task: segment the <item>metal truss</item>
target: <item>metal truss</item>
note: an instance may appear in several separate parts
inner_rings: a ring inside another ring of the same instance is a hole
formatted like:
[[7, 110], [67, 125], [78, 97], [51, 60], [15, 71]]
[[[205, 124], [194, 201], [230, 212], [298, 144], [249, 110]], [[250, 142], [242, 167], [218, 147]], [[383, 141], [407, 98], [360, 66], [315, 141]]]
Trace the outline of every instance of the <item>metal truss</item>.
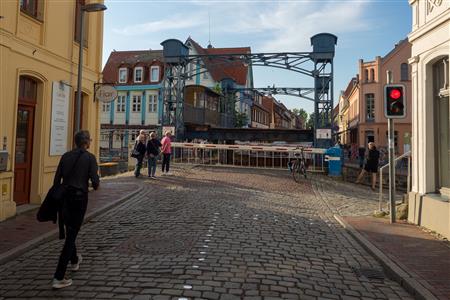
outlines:
[[[292, 71], [313, 78], [314, 82], [314, 88], [266, 88], [248, 89], [248, 91], [296, 96], [314, 102], [315, 129], [322, 128], [332, 129], [331, 122], [333, 106], [333, 67], [334, 47], [338, 38], [328, 33], [321, 33], [310, 38], [314, 49], [313, 52], [254, 53], [209, 54], [189, 55], [188, 50], [180, 41], [171, 39], [162, 43], [164, 48], [165, 72], [163, 87], [163, 97], [164, 109], [163, 124], [177, 127], [177, 138], [182, 138], [184, 133], [183, 112], [183, 96], [186, 78], [187, 79], [206, 72], [212, 72], [215, 68], [219, 69], [234, 63], [244, 64], [250, 66], [259, 66], [270, 67]], [[247, 90], [237, 88], [233, 86], [222, 90], [225, 97], [232, 95], [236, 91]], [[315, 146], [317, 141], [315, 137]]]
[[251, 93], [254, 95], [257, 93], [261, 93], [267, 95], [286, 95], [298, 97], [315, 102], [314, 97], [309, 95], [314, 95], [314, 88], [303, 88], [281, 87], [268, 87], [266, 88], [239, 88], [229, 89], [228, 92], [246, 92]]

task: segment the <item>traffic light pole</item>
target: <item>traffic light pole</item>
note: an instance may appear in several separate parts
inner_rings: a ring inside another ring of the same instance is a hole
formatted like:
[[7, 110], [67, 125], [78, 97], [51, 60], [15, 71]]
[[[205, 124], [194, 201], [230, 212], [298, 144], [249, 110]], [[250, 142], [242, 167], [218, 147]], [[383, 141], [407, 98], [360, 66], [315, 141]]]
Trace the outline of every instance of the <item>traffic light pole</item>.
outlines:
[[[394, 119], [390, 118], [388, 120], [388, 143], [389, 149], [388, 147], [389, 163], [389, 192], [390, 214], [390, 222], [391, 224], [396, 222], [396, 216], [395, 193], [395, 155], [394, 150], [395, 142], [394, 137], [395, 139], [394, 128]], [[387, 71], [387, 83], [391, 85], [393, 80], [392, 77], [392, 72]]]
[[388, 119], [388, 140], [389, 148], [388, 152], [389, 156], [389, 192], [390, 214], [390, 223], [396, 223], [396, 216], [395, 193], [395, 163], [394, 146], [395, 142], [394, 137], [394, 119]]

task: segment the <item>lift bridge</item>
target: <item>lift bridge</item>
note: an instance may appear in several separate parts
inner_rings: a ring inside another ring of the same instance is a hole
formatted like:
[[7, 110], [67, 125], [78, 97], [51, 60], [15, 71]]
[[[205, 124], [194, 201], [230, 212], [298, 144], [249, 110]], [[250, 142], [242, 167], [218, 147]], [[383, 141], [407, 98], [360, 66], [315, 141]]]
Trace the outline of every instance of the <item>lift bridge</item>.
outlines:
[[[240, 90], [257, 91], [270, 94], [282, 94], [300, 97], [314, 102], [314, 146], [323, 148], [331, 145], [332, 130], [333, 90], [334, 77], [333, 62], [337, 37], [329, 33], [321, 33], [310, 37], [313, 52], [253, 53], [211, 54], [189, 55], [189, 48], [180, 41], [175, 39], [169, 39], [161, 43], [163, 50], [165, 69], [163, 84], [163, 126], [175, 126], [177, 140], [182, 140], [185, 135], [185, 128], [183, 120], [183, 102], [186, 79], [208, 71], [206, 64], [214, 60], [214, 67], [219, 68], [224, 65], [238, 62], [253, 66], [263, 66], [277, 68], [291, 71], [301, 76], [313, 78], [313, 87], [301, 88], [238, 88], [232, 79], [225, 78], [220, 82], [223, 96], [228, 98]], [[195, 70], [188, 70], [189, 63], [198, 66]]]

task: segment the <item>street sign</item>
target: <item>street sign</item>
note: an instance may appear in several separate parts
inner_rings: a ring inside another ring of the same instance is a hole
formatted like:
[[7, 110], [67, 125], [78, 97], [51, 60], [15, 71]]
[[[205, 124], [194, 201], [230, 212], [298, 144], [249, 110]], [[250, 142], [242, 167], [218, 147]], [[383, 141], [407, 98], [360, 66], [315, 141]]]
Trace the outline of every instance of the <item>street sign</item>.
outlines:
[[97, 100], [98, 100], [101, 102], [108, 103], [113, 101], [117, 98], [118, 94], [117, 90], [111, 85], [102, 85], [96, 90], [96, 94], [95, 95]]

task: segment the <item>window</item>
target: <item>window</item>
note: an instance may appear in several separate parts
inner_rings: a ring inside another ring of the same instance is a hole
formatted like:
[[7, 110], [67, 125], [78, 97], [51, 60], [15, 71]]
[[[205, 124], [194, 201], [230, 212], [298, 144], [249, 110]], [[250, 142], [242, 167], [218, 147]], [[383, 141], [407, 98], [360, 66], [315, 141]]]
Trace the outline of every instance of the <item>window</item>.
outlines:
[[139, 83], [143, 81], [142, 74], [143, 76], [143, 68], [141, 67], [136, 67], [134, 70], [134, 82], [135, 82]]
[[41, 0], [20, 0], [20, 7], [21, 11], [28, 15], [41, 21], [43, 21], [43, 14], [42, 7], [43, 1]]
[[151, 74], [150, 81], [153, 82], [158, 82], [159, 80], [160, 75], [159, 74], [159, 66], [152, 66], [151, 68], [151, 72], [150, 76]]
[[375, 72], [373, 68], [370, 70], [371, 81], [374, 82], [375, 80]]
[[374, 94], [367, 94], [365, 95], [366, 101], [366, 120], [369, 121], [373, 121], [375, 118], [375, 106], [374, 108], [375, 103]]
[[405, 81], [409, 80], [408, 68], [408, 64], [406, 63], [402, 63], [401, 66], [401, 81]]
[[369, 73], [368, 69], [365, 69], [364, 72], [364, 76], [365, 82], [368, 82], [369, 80]]
[[110, 110], [110, 103], [103, 103], [102, 107], [102, 111], [105, 112], [109, 112]]
[[149, 104], [148, 111], [151, 112], [155, 112], [157, 111], [157, 107], [158, 95], [150, 95], [149, 100]]
[[140, 112], [141, 110], [141, 95], [133, 95], [132, 102], [132, 112]]
[[209, 77], [208, 78], [208, 73], [206, 70], [203, 74], [203, 79], [208, 79]]
[[126, 83], [127, 81], [127, 68], [120, 68], [119, 71], [119, 83]]
[[119, 112], [125, 112], [126, 98], [126, 96], [124, 95], [119, 95], [117, 98], [117, 107], [116, 111]]
[[193, 63], [189, 63], [189, 75], [188, 79], [192, 79], [193, 77], [193, 72], [194, 74], [193, 68], [194, 70], [194, 65]]
[[[81, 11], [81, 6], [85, 5], [85, 0], [76, 0], [75, 11], [75, 25], [74, 40], [79, 43], [80, 41], [80, 28], [81, 16], [80, 9]], [[89, 13], [85, 13], [84, 15], [83, 34], [84, 38], [83, 39], [83, 46], [86, 47], [88, 46], [88, 30], [89, 24], [88, 20], [89, 16]]]

